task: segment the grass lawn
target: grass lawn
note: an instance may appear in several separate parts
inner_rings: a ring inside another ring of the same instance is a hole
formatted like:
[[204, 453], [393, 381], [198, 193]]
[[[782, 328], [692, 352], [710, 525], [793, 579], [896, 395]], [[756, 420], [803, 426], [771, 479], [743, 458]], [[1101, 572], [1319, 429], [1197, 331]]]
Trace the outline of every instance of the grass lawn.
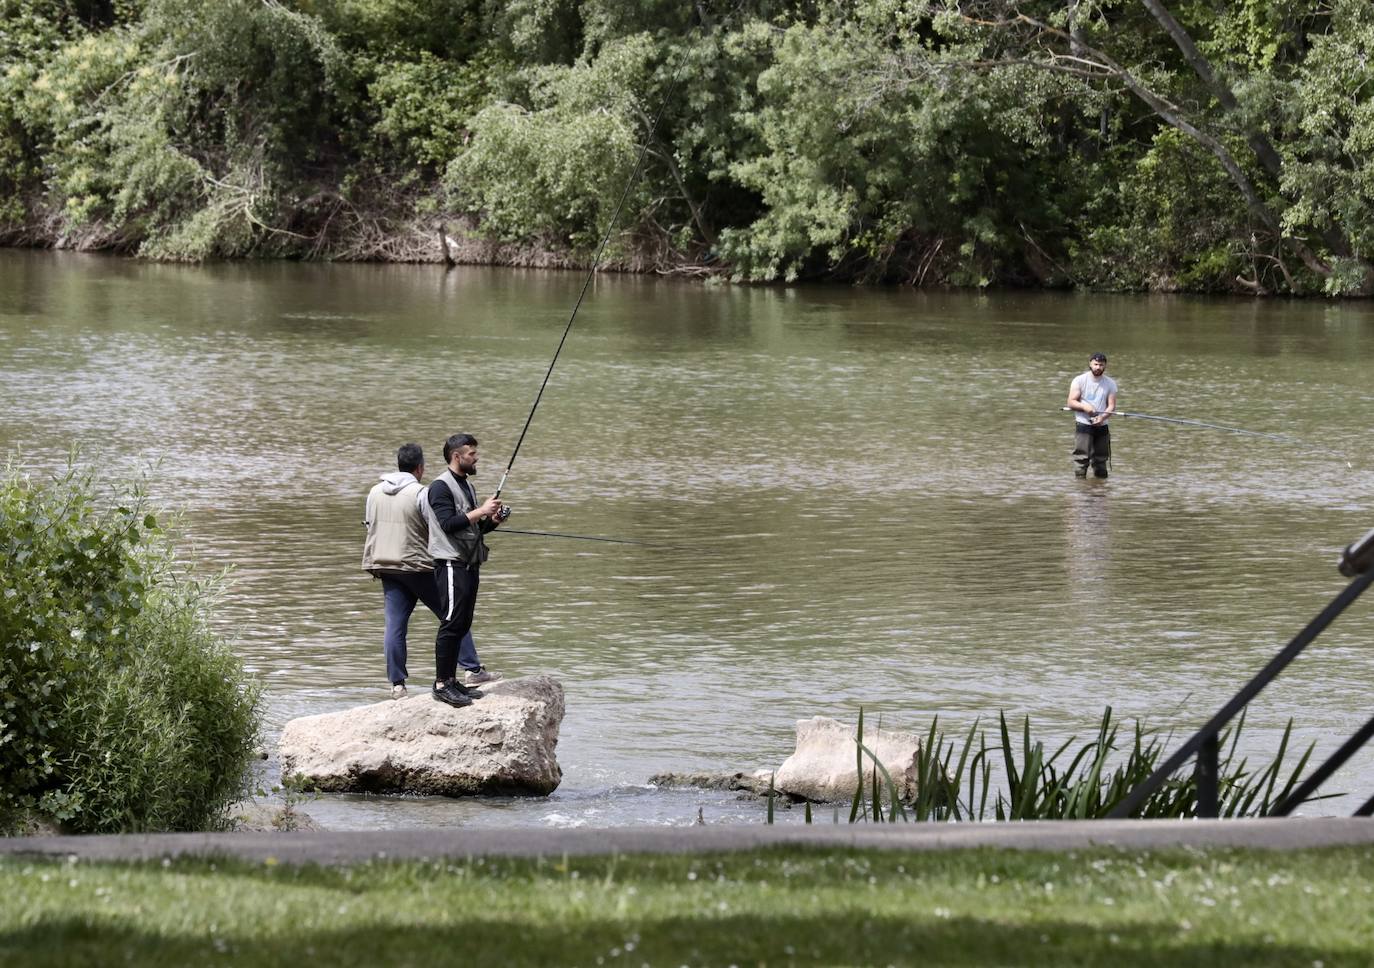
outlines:
[[381, 862], [334, 868], [201, 860], [150, 864], [85, 864], [0, 858], [0, 965], [278, 965], [300, 968], [335, 965], [750, 965], [1166, 965], [1323, 966], [1374, 964], [1374, 847], [1288, 852], [1223, 850], [1031, 852], [992, 850], [904, 853], [786, 848], [714, 855], [440, 862]]

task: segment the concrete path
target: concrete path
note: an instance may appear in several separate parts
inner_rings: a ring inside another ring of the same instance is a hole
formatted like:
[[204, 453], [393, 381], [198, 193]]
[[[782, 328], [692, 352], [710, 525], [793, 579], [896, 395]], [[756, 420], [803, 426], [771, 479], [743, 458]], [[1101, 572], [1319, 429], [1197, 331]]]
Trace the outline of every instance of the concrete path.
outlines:
[[382, 859], [415, 859], [708, 852], [784, 846], [915, 851], [987, 848], [1027, 850], [1128, 849], [1235, 847], [1291, 849], [1374, 844], [1374, 818], [1301, 818], [1295, 819], [1148, 821], [1053, 821], [1016, 823], [916, 824], [885, 827], [840, 825], [786, 826], [694, 826], [663, 828], [569, 829], [450, 829], [346, 832], [188, 834], [17, 837], [0, 839], [0, 856], [39, 856], [88, 860], [155, 860], [169, 857], [224, 856], [254, 861], [335, 864]]

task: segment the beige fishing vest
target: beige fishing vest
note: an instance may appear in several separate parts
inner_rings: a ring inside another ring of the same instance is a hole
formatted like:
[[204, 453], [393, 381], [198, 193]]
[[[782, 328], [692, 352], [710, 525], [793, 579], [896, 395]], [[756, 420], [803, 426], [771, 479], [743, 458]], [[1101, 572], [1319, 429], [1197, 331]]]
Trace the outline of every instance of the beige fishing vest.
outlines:
[[363, 553], [362, 569], [375, 575], [380, 571], [423, 572], [433, 570], [433, 561], [428, 549], [428, 528], [421, 510], [416, 504], [423, 485], [416, 481], [405, 485], [393, 494], [385, 494], [384, 483], [377, 484], [368, 495], [365, 519], [367, 530]]

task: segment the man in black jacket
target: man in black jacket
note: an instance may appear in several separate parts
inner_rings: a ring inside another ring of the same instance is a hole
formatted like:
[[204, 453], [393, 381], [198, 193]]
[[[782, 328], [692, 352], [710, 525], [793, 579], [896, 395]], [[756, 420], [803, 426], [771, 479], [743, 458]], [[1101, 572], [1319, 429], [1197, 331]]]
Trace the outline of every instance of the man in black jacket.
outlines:
[[495, 528], [508, 512], [494, 495], [479, 505], [469, 478], [476, 473], [478, 461], [477, 440], [471, 434], [450, 435], [443, 448], [447, 469], [433, 480], [421, 504], [429, 527], [429, 551], [434, 560], [434, 574], [440, 600], [439, 627], [436, 637], [436, 678], [433, 697], [452, 706], [465, 706], [482, 694], [471, 687], [500, 677], [482, 668], [468, 671], [461, 684], [456, 677], [460, 643], [471, 628], [479, 582], [479, 568], [488, 555], [483, 536]]

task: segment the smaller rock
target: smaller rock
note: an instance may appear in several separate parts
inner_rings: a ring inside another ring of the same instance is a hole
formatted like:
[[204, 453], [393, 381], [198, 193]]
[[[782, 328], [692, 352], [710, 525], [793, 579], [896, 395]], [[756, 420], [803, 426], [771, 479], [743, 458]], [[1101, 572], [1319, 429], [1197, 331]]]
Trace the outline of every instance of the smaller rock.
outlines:
[[[796, 723], [797, 740], [795, 752], [779, 767], [774, 781], [777, 788], [793, 796], [817, 802], [840, 802], [852, 800], [859, 781], [857, 762], [857, 728], [825, 717], [816, 717]], [[917, 759], [922, 739], [916, 734], [866, 727], [863, 744], [875, 753], [896, 784], [900, 798], [908, 801], [914, 798], [916, 787]], [[872, 759], [864, 754], [864, 783], [869, 781], [873, 767]]]

